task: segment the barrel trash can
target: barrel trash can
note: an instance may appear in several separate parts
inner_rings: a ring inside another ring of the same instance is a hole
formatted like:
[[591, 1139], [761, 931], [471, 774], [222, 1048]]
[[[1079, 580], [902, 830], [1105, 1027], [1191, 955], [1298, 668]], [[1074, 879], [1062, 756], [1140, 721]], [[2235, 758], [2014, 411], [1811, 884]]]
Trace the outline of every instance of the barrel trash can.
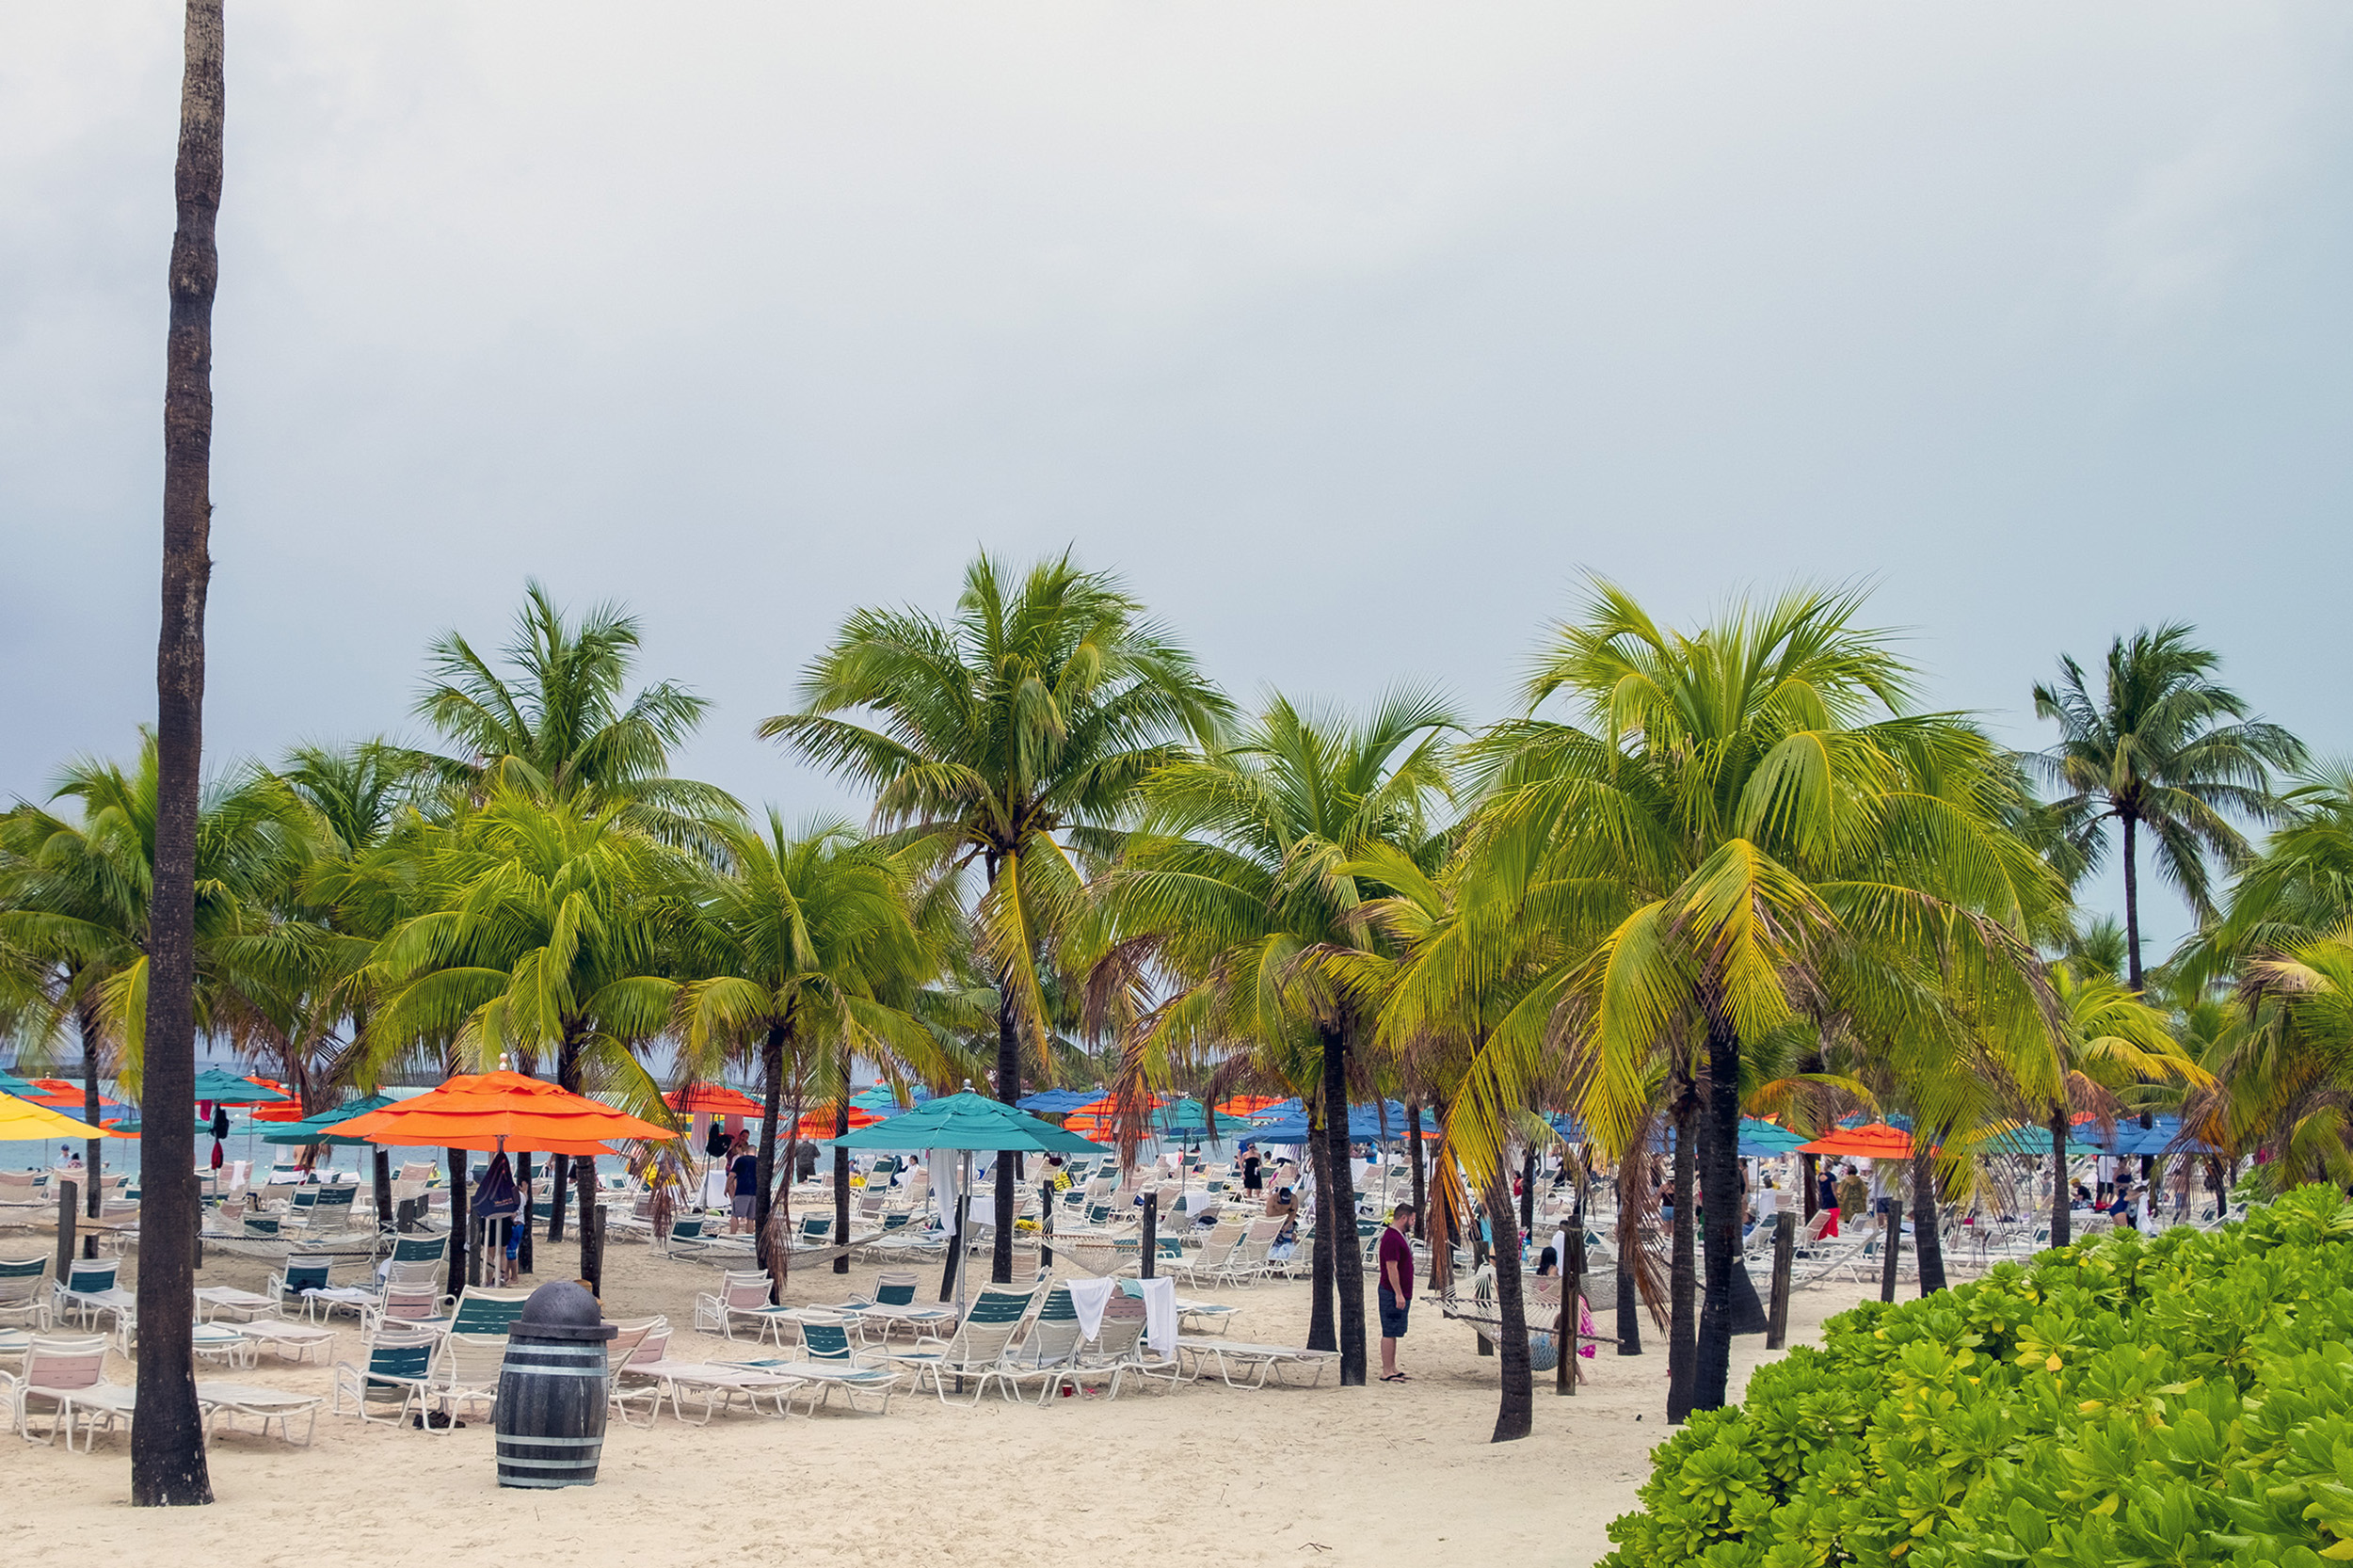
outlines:
[[500, 1379], [496, 1407], [497, 1480], [500, 1486], [545, 1489], [595, 1483], [606, 1423], [608, 1394], [607, 1343], [618, 1330], [603, 1321], [596, 1299], [580, 1284], [557, 1280], [536, 1288], [512, 1325]]

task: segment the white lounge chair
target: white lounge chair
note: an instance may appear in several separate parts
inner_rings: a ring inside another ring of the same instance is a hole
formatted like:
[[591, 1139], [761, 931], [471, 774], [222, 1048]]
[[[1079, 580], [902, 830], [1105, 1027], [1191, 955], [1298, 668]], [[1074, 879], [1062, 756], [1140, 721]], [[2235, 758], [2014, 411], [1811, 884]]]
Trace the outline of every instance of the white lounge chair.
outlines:
[[11, 1395], [13, 1429], [32, 1442], [30, 1420], [35, 1401], [47, 1403], [52, 1417], [43, 1441], [53, 1446], [61, 1428], [70, 1452], [76, 1425], [86, 1426], [84, 1451], [88, 1452], [102, 1421], [110, 1432], [119, 1418], [127, 1425], [135, 1412], [135, 1389], [109, 1383], [104, 1371], [108, 1340], [103, 1335], [66, 1338], [36, 1337], [30, 1343]]

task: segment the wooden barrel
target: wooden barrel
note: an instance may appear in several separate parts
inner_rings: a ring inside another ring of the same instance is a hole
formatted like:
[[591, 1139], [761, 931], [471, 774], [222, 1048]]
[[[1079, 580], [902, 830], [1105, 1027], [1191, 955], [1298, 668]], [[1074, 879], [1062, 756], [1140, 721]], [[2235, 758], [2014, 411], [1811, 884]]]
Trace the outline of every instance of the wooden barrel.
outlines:
[[602, 1322], [595, 1299], [576, 1283], [559, 1280], [536, 1288], [513, 1325], [500, 1380], [496, 1410], [497, 1480], [501, 1486], [544, 1489], [595, 1483], [606, 1423], [609, 1376], [605, 1343], [617, 1330]]

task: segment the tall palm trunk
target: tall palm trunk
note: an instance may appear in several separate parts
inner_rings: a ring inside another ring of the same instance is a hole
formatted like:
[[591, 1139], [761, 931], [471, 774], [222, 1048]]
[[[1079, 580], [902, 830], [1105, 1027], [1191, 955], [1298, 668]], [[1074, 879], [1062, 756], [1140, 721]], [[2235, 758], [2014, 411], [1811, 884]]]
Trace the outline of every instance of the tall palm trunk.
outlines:
[[[991, 1280], [997, 1284], [1011, 1284], [1013, 1277], [1013, 1246], [1016, 1224], [1017, 1169], [1019, 1159], [1017, 1152], [1000, 1151], [995, 1161]], [[1002, 1104], [1013, 1105], [1020, 1096], [1020, 1056], [1018, 1032], [1011, 1000], [1011, 988], [1009, 983], [1003, 987], [998, 1021], [997, 1096]]]
[[[83, 1052], [84, 1121], [92, 1128], [101, 1126], [100, 1056], [101, 1026], [97, 1016], [95, 997], [86, 994], [78, 1000], [75, 1010], [77, 1030]], [[93, 1221], [102, 1215], [104, 1140], [93, 1138], [86, 1141], [85, 1166], [85, 1211]], [[83, 1256], [88, 1259], [97, 1257], [97, 1232], [93, 1229], [83, 1238]]]
[[1417, 1097], [1406, 1102], [1406, 1124], [1411, 1170], [1411, 1197], [1415, 1211], [1413, 1237], [1417, 1240], [1427, 1240], [1427, 1221], [1425, 1154], [1421, 1133], [1421, 1106]]
[[1708, 1080], [1697, 1150], [1703, 1208], [1704, 1286], [1693, 1381], [1693, 1407], [1704, 1410], [1721, 1409], [1727, 1396], [1733, 1320], [1732, 1274], [1740, 1255], [1742, 1203], [1737, 1148], [1740, 1043], [1736, 1029], [1716, 1005], [1710, 1005], [1708, 1026]]
[[1519, 1200], [1517, 1227], [1523, 1238], [1533, 1239], [1538, 1158], [1537, 1153], [1532, 1144], [1524, 1150], [1521, 1165], [1521, 1195]]
[[2051, 1136], [2054, 1181], [2050, 1232], [2050, 1245], [2055, 1248], [2070, 1245], [2072, 1222], [2072, 1197], [2067, 1177], [2068, 1166], [2067, 1149], [2071, 1122], [2067, 1105], [2054, 1104], [2047, 1126]]
[[470, 1235], [468, 1176], [465, 1151], [453, 1148], [444, 1150], [451, 1187], [450, 1229], [447, 1261], [446, 1294], [454, 1297], [462, 1293], [468, 1281]]
[[580, 1213], [578, 1224], [580, 1257], [580, 1279], [592, 1294], [601, 1298], [601, 1272], [602, 1240], [598, 1224], [596, 1197], [597, 1187], [596, 1160], [594, 1156], [583, 1156], [573, 1161], [572, 1170], [579, 1188]]
[[1671, 1241], [1668, 1419], [1671, 1424], [1682, 1424], [1693, 1407], [1693, 1380], [1697, 1324], [1694, 1204], [1695, 1172], [1694, 1138], [1698, 1115], [1698, 1096], [1689, 1080], [1677, 1070], [1678, 1090], [1673, 1109], [1674, 1141], [1673, 1171], [1675, 1195]]
[[1642, 1203], [1640, 1157], [1631, 1149], [1619, 1162], [1617, 1183], [1616, 1257], [1616, 1322], [1619, 1356], [1643, 1354], [1641, 1341], [1639, 1287], [1634, 1258], [1637, 1249], [1642, 1245], [1640, 1230], [1640, 1216]]
[[[1502, 1242], [1502, 1236], [1514, 1228], [1514, 1205], [1500, 1161], [1484, 1185], [1488, 1217], [1499, 1240], [1495, 1252], [1497, 1298], [1500, 1319], [1498, 1347], [1500, 1387], [1498, 1413], [1490, 1441], [1498, 1443], [1527, 1437], [1532, 1431], [1532, 1375], [1527, 1328], [1520, 1247]], [[1563, 1353], [1574, 1354], [1574, 1344], [1563, 1347]]]
[[177, 224], [169, 264], [161, 613], [157, 664], [157, 798], [151, 908], [143, 1110], [147, 1136], [137, 1300], [143, 1329], [132, 1440], [132, 1497], [137, 1507], [209, 1504], [213, 1497], [194, 1378], [195, 1254], [201, 1208], [194, 1169], [194, 880], [205, 667], [204, 619], [210, 571], [211, 314], [218, 277], [215, 231], [221, 187], [225, 83], [223, 0], [187, 0], [176, 183]]
[[1915, 1248], [1921, 1296], [1926, 1296], [1944, 1288], [1946, 1284], [1942, 1255], [1939, 1209], [1934, 1169], [1923, 1137], [1915, 1140], [1911, 1167]]
[[2143, 993], [2145, 987], [2137, 909], [2137, 818], [2129, 812], [2121, 813], [2124, 902], [2126, 931], [2128, 984], [2136, 996]]
[[1354, 1193], [1350, 1155], [1347, 1067], [1351, 1032], [1345, 1021], [1340, 1028], [1323, 1031], [1323, 1093], [1326, 1108], [1328, 1196], [1332, 1212], [1333, 1275], [1336, 1290], [1341, 1386], [1361, 1386], [1368, 1381], [1363, 1250], [1356, 1237]]
[[[831, 1271], [837, 1274], [847, 1274], [851, 1269], [846, 1248], [850, 1220], [850, 1152], [838, 1142], [850, 1131], [848, 1095], [851, 1064], [845, 1060], [840, 1077], [840, 1090], [836, 1098], [835, 1198], [834, 1235], [833, 1242], [836, 1252]], [[964, 1239], [959, 1233], [951, 1242], [961, 1253], [964, 1247]], [[1000, 1155], [1000, 1165], [1006, 1157]]]
[[780, 1022], [771, 1024], [762, 1043], [763, 1098], [761, 1133], [758, 1144], [759, 1183], [755, 1203], [755, 1249], [762, 1267], [774, 1277], [776, 1272], [768, 1224], [773, 1206], [777, 1125], [781, 1110], [784, 1027]]
[[1818, 1210], [1818, 1189], [1819, 1174], [1817, 1154], [1801, 1154], [1801, 1193], [1802, 1215], [1805, 1221], [1812, 1222]]
[[1338, 1349], [1335, 1291], [1334, 1211], [1329, 1182], [1329, 1144], [1321, 1127], [1311, 1127], [1306, 1155], [1315, 1177], [1316, 1204], [1311, 1244], [1310, 1311], [1307, 1349], [1331, 1351]]

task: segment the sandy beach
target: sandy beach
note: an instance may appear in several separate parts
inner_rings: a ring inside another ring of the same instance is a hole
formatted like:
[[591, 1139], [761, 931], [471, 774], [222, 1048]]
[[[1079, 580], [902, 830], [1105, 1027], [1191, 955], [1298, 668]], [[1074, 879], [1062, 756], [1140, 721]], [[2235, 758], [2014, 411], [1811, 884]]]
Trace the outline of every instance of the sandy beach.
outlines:
[[[1633, 1504], [1651, 1446], [1663, 1436], [1663, 1345], [1636, 1359], [1603, 1352], [1587, 1364], [1595, 1380], [1566, 1400], [1540, 1379], [1531, 1439], [1491, 1446], [1497, 1361], [1475, 1354], [1473, 1334], [1420, 1304], [1401, 1359], [1413, 1381], [1352, 1389], [1240, 1391], [1208, 1381], [1174, 1390], [1015, 1407], [993, 1394], [977, 1408], [901, 1394], [883, 1416], [826, 1409], [814, 1419], [724, 1415], [701, 1429], [662, 1416], [651, 1432], [612, 1423], [597, 1486], [545, 1493], [498, 1489], [488, 1422], [436, 1435], [322, 1414], [310, 1449], [244, 1432], [220, 1433], [210, 1451], [216, 1506], [167, 1512], [128, 1507], [128, 1436], [102, 1437], [89, 1457], [8, 1439], [0, 1469], [11, 1505], [0, 1519], [0, 1551], [9, 1562], [239, 1563], [270, 1568], [321, 1563], [500, 1565], [606, 1561], [1021, 1564], [1204, 1554], [1217, 1563], [1383, 1564], [1442, 1560], [1584, 1567], [1607, 1550], [1606, 1524]], [[672, 1357], [752, 1355], [749, 1346], [693, 1333], [692, 1296], [715, 1283], [717, 1269], [618, 1243], [608, 1252], [605, 1305], [614, 1318], [665, 1313], [679, 1328]], [[1208, 1294], [1245, 1305], [1231, 1336], [1299, 1344], [1306, 1333], [1307, 1286], [1285, 1281]], [[872, 1267], [793, 1273], [791, 1302], [834, 1302], [872, 1284]], [[1801, 1342], [1858, 1294], [1848, 1286], [1797, 1294], [1790, 1339]], [[326, 1393], [327, 1368], [281, 1366], [267, 1355], [236, 1380]], [[213, 1252], [200, 1283], [260, 1288], [267, 1265]], [[1736, 1393], [1763, 1354], [1761, 1335], [1735, 1340]], [[542, 1249], [540, 1280], [552, 1277], [571, 1248]], [[359, 1335], [344, 1318], [339, 1356], [359, 1354]], [[109, 1376], [128, 1383], [133, 1368], [115, 1359]]]

